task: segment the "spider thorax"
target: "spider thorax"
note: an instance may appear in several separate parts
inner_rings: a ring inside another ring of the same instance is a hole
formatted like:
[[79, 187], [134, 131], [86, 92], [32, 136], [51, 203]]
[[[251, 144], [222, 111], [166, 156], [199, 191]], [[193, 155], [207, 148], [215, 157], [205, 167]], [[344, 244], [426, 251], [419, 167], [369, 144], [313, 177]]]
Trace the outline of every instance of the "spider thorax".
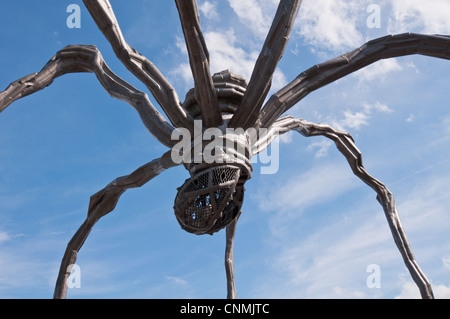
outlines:
[[[178, 190], [174, 205], [175, 215], [181, 227], [188, 232], [196, 234], [212, 234], [224, 228], [240, 215], [244, 196], [244, 184], [251, 176], [252, 166], [250, 161], [251, 157], [250, 139], [247, 133], [242, 130], [232, 130], [226, 127], [230, 118], [240, 103], [246, 87], [245, 79], [228, 71], [224, 71], [214, 75], [213, 80], [215, 87], [224, 121], [223, 125], [214, 129], [213, 139], [205, 136], [208, 130], [198, 129], [200, 133], [192, 139], [190, 158], [189, 163], [184, 163], [191, 176]], [[196, 119], [201, 118], [200, 109], [196, 103], [193, 89], [187, 95], [184, 104], [185, 109]]]

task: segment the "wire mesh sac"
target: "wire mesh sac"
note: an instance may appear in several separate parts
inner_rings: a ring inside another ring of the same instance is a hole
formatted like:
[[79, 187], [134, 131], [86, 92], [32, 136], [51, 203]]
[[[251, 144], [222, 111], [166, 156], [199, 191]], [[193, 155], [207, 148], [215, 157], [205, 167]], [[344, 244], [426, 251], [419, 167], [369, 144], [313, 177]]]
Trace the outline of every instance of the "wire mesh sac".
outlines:
[[187, 231], [198, 235], [203, 234], [212, 234], [227, 226], [231, 221], [239, 215], [243, 199], [243, 183], [240, 183], [241, 167], [234, 165], [219, 165], [198, 172], [189, 179], [179, 188], [174, 204], [175, 215], [181, 227]]

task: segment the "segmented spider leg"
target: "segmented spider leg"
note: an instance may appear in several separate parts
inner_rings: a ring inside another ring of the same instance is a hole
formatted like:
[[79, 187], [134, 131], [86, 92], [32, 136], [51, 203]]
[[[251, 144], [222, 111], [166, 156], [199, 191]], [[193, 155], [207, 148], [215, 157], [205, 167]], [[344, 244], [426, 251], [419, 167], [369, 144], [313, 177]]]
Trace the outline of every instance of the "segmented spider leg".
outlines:
[[234, 252], [233, 254], [234, 246], [234, 240], [237, 223], [237, 218], [231, 222], [226, 228], [226, 242], [225, 261], [225, 265], [227, 281], [227, 299], [236, 299], [237, 295], [235, 284], [234, 271]]
[[87, 238], [93, 227], [99, 219], [112, 211], [115, 207], [120, 197], [127, 189], [140, 187], [165, 170], [178, 165], [173, 162], [171, 158], [171, 151], [167, 151], [163, 156], [148, 163], [142, 166], [129, 175], [118, 178], [109, 184], [90, 198], [87, 216], [85, 220], [69, 242], [61, 262], [60, 268], [54, 292], [54, 299], [62, 299], [66, 297], [68, 286], [68, 280], [72, 268], [75, 263], [79, 251]]
[[70, 45], [57, 52], [55, 56], [46, 64], [40, 72], [31, 74], [13, 82], [7, 87], [5, 91], [0, 92], [0, 112], [6, 109], [10, 104], [19, 99], [43, 89], [48, 86], [57, 78], [68, 73], [89, 72], [94, 73], [101, 84], [112, 97], [125, 101], [134, 107], [140, 116], [143, 123], [150, 132], [153, 135], [163, 144], [171, 148], [174, 144], [171, 138], [171, 134], [174, 129], [156, 109], [150, 101], [147, 95], [132, 86], [113, 73], [105, 62], [101, 54], [95, 46], [91, 45]]
[[273, 74], [286, 48], [294, 22], [301, 4], [302, 0], [281, 0], [271, 26], [260, 54], [256, 62], [243, 99], [240, 105], [231, 120], [229, 126], [236, 128], [240, 127], [246, 129], [253, 126], [258, 118], [261, 107], [270, 89]]
[[271, 96], [264, 106], [259, 117], [261, 127], [270, 127], [277, 119], [281, 115], [312, 92], [349, 74], [365, 67], [377, 61], [384, 59], [409, 55], [416, 54], [450, 60], [450, 36], [440, 35], [425, 35], [421, 34], [405, 33], [406, 34], [391, 35], [372, 40], [368, 42], [359, 48], [320, 64], [314, 66], [303, 72], [287, 85]]
[[126, 42], [112, 8], [109, 0], [82, 0], [99, 28], [111, 45], [116, 55], [123, 64], [144, 84], [145, 84], [169, 118], [172, 123], [177, 127], [183, 127], [193, 131], [193, 121], [189, 114], [185, 111], [174, 88], [158, 69], [148, 59], [133, 48]]
[[[316, 136], [324, 136], [334, 141], [339, 151], [343, 154], [350, 166], [354, 174], [374, 190], [377, 194], [377, 199], [382, 206], [395, 242], [403, 258], [405, 264], [420, 291], [422, 298], [427, 299], [434, 298], [430, 283], [416, 261], [404, 230], [401, 224], [393, 195], [385, 185], [370, 175], [363, 166], [362, 159], [362, 154], [356, 146], [352, 137], [348, 133], [335, 130], [328, 125], [312, 123], [301, 119], [295, 119], [289, 116], [286, 116], [276, 121], [271, 128], [271, 135], [278, 131], [281, 135], [291, 130], [296, 130], [305, 137]], [[269, 136], [268, 138], [274, 138], [274, 136]]]
[[202, 115], [203, 124], [205, 128], [214, 127], [218, 126], [222, 124], [222, 117], [219, 106], [219, 102], [215, 90], [212, 78], [210, 72], [209, 53], [202, 33], [196, 0], [175, 0], [178, 9], [188, 52], [192, 72], [195, 84], [195, 94], [196, 100], [200, 107]]

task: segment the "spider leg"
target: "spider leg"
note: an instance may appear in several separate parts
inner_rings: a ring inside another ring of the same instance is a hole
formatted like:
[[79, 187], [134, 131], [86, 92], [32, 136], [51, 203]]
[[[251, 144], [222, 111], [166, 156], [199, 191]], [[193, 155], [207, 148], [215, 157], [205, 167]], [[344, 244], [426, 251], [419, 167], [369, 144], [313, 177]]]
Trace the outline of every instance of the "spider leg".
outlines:
[[105, 62], [101, 54], [95, 46], [89, 45], [70, 45], [57, 52], [55, 56], [46, 64], [40, 72], [31, 74], [13, 82], [7, 87], [5, 91], [0, 92], [0, 112], [6, 109], [10, 104], [19, 99], [43, 89], [51, 84], [53, 80], [67, 73], [88, 72], [95, 73], [100, 83], [112, 97], [125, 101], [134, 107], [139, 114], [142, 121], [148, 130], [163, 144], [171, 148], [175, 144], [171, 139], [171, 134], [174, 129], [155, 108], [150, 101], [147, 95], [132, 86], [113, 73]]
[[110, 43], [116, 55], [119, 59], [138, 79], [144, 83], [161, 106], [175, 127], [183, 127], [193, 131], [193, 121], [189, 114], [183, 109], [178, 96], [174, 88], [157, 68], [145, 57], [129, 45], [125, 40], [109, 0], [82, 0], [98, 27]]
[[253, 126], [258, 118], [261, 107], [270, 89], [273, 74], [286, 48], [294, 22], [301, 4], [302, 0], [281, 0], [260, 54], [256, 62], [243, 99], [240, 105], [231, 120], [229, 126], [236, 128], [240, 127], [246, 129]]
[[271, 97], [264, 106], [259, 117], [260, 126], [268, 128], [281, 115], [312, 92], [349, 74], [365, 67], [377, 61], [384, 59], [408, 55], [417, 54], [450, 60], [450, 36], [440, 35], [428, 35], [405, 33], [406, 34], [391, 35], [376, 39], [368, 42], [359, 48], [328, 61], [314, 66], [303, 72], [291, 82], [274, 94]]
[[339, 151], [344, 155], [354, 174], [374, 190], [377, 194], [377, 200], [382, 206], [395, 242], [402, 256], [406, 266], [420, 291], [422, 298], [427, 299], [434, 298], [430, 283], [416, 261], [404, 230], [401, 224], [393, 195], [385, 185], [370, 175], [363, 166], [361, 153], [356, 146], [352, 137], [348, 133], [335, 130], [328, 125], [312, 123], [301, 119], [296, 119], [290, 116], [286, 116], [279, 119], [273, 124], [263, 142], [259, 143], [259, 148], [256, 149], [257, 152], [262, 151], [278, 133], [283, 134], [294, 129], [306, 137], [315, 136], [324, 136], [334, 141]]
[[199, 14], [197, 4], [195, 0], [175, 0], [180, 18], [186, 42], [192, 73], [194, 77], [195, 87], [195, 94], [196, 100], [200, 107], [202, 112], [203, 125], [207, 128], [222, 125], [222, 117], [219, 106], [219, 102], [215, 90], [212, 78], [210, 72], [209, 54], [207, 48], [200, 25]]
[[234, 258], [233, 254], [234, 244], [234, 240], [237, 222], [237, 218], [231, 222], [226, 228], [226, 242], [225, 261], [225, 265], [227, 281], [227, 299], [236, 299], [237, 295], [235, 284], [234, 273]]
[[165, 170], [178, 165], [173, 162], [170, 155], [172, 152], [168, 151], [163, 156], [148, 163], [142, 166], [129, 175], [118, 178], [109, 184], [104, 188], [95, 194], [91, 196], [87, 216], [85, 220], [69, 242], [62, 259], [54, 293], [54, 299], [62, 299], [66, 297], [68, 285], [68, 279], [70, 275], [72, 267], [76, 261], [78, 253], [96, 222], [102, 217], [111, 212], [115, 207], [120, 197], [127, 189], [140, 187]]

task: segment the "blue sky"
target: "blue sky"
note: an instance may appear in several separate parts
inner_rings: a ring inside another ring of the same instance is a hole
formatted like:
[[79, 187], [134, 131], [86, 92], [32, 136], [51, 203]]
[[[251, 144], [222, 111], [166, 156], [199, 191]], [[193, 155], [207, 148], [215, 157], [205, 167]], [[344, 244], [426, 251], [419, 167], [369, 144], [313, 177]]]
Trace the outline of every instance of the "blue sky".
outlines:
[[[16, 102], [0, 114], [0, 298], [48, 298], [52, 296], [59, 264], [68, 241], [85, 218], [90, 196], [115, 179], [162, 155], [167, 149], [148, 133], [132, 107], [109, 96], [92, 74], [71, 74], [59, 78], [48, 88]], [[276, 174], [260, 174], [261, 163], [255, 163], [253, 178], [246, 185], [246, 195], [235, 241], [235, 272], [238, 298], [415, 298], [419, 296], [393, 241], [385, 218], [372, 190], [353, 176], [343, 157], [326, 138], [307, 138], [289, 132], [280, 141], [279, 169]], [[362, 153], [366, 169], [385, 184], [395, 195], [400, 216], [418, 263], [431, 281], [437, 298], [450, 298], [450, 213], [450, 114], [448, 110], [449, 62], [419, 55], [381, 61], [315, 92], [291, 109], [288, 114], [350, 131]], [[141, 188], [126, 191], [114, 211], [97, 224], [80, 252], [77, 263], [81, 271], [81, 288], [69, 289], [68, 298], [224, 298], [226, 294], [224, 262], [225, 234], [195, 236], [181, 230], [173, 214], [173, 202], [177, 189], [189, 175], [183, 168], [178, 167], [165, 172]], [[304, 0], [287, 48], [275, 75], [272, 93], [309, 67], [358, 47], [368, 40], [391, 33], [411, 32], [450, 34], [450, 4], [447, 0], [411, 1]], [[0, 90], [22, 76], [39, 71], [56, 52], [68, 44], [96, 44], [113, 71], [143, 91], [145, 87], [122, 66], [80, 0], [60, 1], [40, 1], [0, 2]], [[202, 26], [211, 56], [211, 72], [217, 72], [228, 68], [248, 79], [276, 9], [276, 0], [199, 0]], [[182, 99], [192, 84], [182, 32], [174, 2], [142, 0], [124, 1], [110, 0], [127, 41], [155, 64], [174, 86]], [[68, 4], [81, 5], [81, 29], [69, 29], [66, 24]], [[367, 266], [380, 265], [381, 288], [367, 288]], [[366, 10], [371, 3], [380, 6], [381, 28], [368, 28], [366, 21], [370, 14]]]

